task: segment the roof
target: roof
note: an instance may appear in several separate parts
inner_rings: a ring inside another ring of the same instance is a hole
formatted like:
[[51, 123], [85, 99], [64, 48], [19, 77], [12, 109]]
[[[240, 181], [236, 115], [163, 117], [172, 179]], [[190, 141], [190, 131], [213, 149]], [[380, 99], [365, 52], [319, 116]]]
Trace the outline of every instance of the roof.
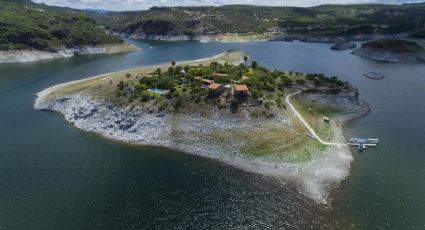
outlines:
[[202, 80], [203, 82], [208, 84], [212, 84], [215, 82], [213, 80], [203, 79]]
[[247, 85], [236, 85], [234, 86], [236, 91], [248, 91], [248, 89]]
[[212, 74], [216, 77], [224, 77], [228, 76], [228, 74], [216, 73]]
[[215, 90], [220, 88], [224, 85], [216, 83], [213, 83], [209, 85], [208, 88], [214, 90]]

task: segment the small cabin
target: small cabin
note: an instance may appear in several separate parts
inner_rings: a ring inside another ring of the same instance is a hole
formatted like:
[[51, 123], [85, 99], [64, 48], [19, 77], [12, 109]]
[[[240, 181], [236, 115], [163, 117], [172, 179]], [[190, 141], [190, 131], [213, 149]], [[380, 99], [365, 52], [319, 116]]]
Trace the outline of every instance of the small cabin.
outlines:
[[225, 91], [225, 89], [224, 85], [216, 83], [213, 83], [208, 86], [208, 87], [210, 95], [214, 95], [217, 96], [221, 94]]
[[234, 96], [239, 97], [244, 97], [248, 96], [249, 92], [249, 90], [247, 86], [248, 85], [235, 85], [234, 88]]

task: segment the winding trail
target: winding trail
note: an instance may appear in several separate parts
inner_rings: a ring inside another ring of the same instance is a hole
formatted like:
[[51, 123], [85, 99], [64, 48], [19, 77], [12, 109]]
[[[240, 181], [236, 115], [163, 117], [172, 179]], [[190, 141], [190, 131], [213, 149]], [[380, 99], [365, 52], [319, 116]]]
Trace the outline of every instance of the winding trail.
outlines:
[[324, 141], [320, 138], [315, 131], [302, 116], [296, 109], [292, 103], [290, 101], [290, 97], [301, 93], [303, 91], [300, 91], [293, 93], [286, 96], [285, 101], [290, 107], [291, 109], [294, 113], [308, 130], [320, 143], [324, 145], [331, 146], [343, 147], [348, 146], [347, 144], [337, 143], [328, 142]]

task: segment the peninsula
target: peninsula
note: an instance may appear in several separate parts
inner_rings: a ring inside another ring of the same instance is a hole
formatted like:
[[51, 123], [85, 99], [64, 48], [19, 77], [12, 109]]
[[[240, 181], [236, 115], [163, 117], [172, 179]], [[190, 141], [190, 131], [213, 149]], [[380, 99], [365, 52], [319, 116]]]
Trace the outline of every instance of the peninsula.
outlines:
[[65, 57], [69, 57], [78, 54], [106, 54], [136, 51], [138, 48], [132, 45], [126, 43], [120, 38], [106, 34], [105, 31], [97, 26], [94, 20], [78, 12], [69, 12], [59, 8], [50, 7], [23, 0], [0, 0], [0, 63], [8, 63], [27, 62]]
[[113, 140], [134, 144], [161, 146], [218, 160], [243, 170], [272, 177], [293, 185], [306, 195], [319, 202], [326, 202], [327, 195], [349, 174], [350, 164], [353, 159], [341, 131], [345, 121], [368, 113], [368, 106], [359, 99], [357, 90], [348, 83], [340, 80], [336, 77], [327, 77], [321, 74], [308, 74], [270, 70], [253, 61], [249, 62], [249, 55], [242, 51], [232, 50], [210, 58], [146, 67], [142, 67], [57, 85], [39, 92], [34, 105], [35, 109], [59, 112], [76, 127]]

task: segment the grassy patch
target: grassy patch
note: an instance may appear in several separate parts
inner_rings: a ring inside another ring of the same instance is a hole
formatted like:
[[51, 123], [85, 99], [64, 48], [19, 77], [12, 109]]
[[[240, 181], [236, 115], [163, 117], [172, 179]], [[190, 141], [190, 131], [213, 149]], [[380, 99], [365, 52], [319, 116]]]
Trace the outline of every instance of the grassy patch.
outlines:
[[337, 108], [333, 106], [321, 105], [315, 103], [304, 99], [293, 97], [291, 101], [295, 107], [309, 124], [324, 141], [329, 140], [332, 134], [331, 131], [331, 127], [330, 123], [324, 122], [323, 118], [328, 117], [332, 118], [333, 117], [340, 112]]

